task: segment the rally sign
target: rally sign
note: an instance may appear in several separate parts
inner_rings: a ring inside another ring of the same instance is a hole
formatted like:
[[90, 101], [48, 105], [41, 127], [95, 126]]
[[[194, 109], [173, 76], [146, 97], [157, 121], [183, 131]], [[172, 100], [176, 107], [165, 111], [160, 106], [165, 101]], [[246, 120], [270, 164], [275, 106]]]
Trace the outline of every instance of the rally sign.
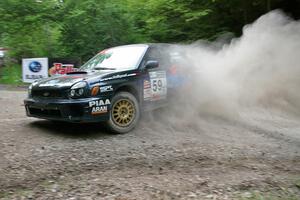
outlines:
[[57, 63], [53, 63], [53, 68], [52, 66], [49, 70], [49, 74], [52, 76], [57, 75], [63, 75], [68, 73], [77, 71], [79, 69], [75, 68], [74, 69], [74, 64], [69, 64]]
[[34, 82], [36, 80], [43, 78], [47, 78], [48, 76], [48, 58], [27, 58], [22, 60], [22, 70], [23, 82], [30, 83]]

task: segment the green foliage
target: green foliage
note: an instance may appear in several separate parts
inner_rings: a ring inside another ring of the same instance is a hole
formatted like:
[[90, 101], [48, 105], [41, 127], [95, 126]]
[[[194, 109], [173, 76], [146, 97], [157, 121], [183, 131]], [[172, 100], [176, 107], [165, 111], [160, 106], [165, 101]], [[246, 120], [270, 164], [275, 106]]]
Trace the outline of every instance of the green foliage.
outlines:
[[135, 33], [131, 21], [122, 4], [117, 1], [112, 2], [107, 0], [103, 0], [99, 3], [93, 0], [74, 1], [70, 0], [66, 1], [61, 11], [64, 13], [64, 22], [61, 29], [62, 33], [61, 39], [68, 51], [70, 53], [74, 56], [86, 59], [97, 52], [101, 49], [122, 44], [133, 43], [138, 41], [138, 37]]
[[140, 29], [142, 34], [147, 36], [148, 40], [155, 42], [178, 42], [189, 41], [201, 38], [201, 33], [202, 31], [199, 26], [206, 16], [208, 16], [211, 11], [209, 3], [196, 3], [199, 1], [191, 0], [184, 1], [174, 0], [145, 0], [137, 1], [127, 0], [129, 7], [130, 12], [134, 14], [136, 26]]
[[20, 1], [16, 0], [0, 0], [0, 25], [1, 29], [0, 36], [2, 42], [0, 46], [5, 46], [10, 48], [9, 54], [13, 57], [19, 59], [23, 57], [56, 56], [60, 45], [58, 41], [60, 34], [59, 25], [55, 21], [55, 9], [58, 3], [54, 1], [44, 1], [24, 0]]
[[[195, 0], [21, 0], [0, 0], [0, 47], [4, 46], [10, 49], [9, 55], [19, 61], [25, 57], [75, 57], [80, 58], [84, 61], [100, 50], [113, 46], [132, 43], [157, 42], [185, 43], [195, 41], [200, 39], [213, 40], [228, 32], [237, 36], [241, 34], [244, 25], [252, 22], [260, 16], [272, 9], [286, 4], [284, 0], [251, 0], [247, 1], [233, 0], [209, 0], [205, 1]], [[296, 13], [298, 9], [294, 8]]]
[[12, 84], [17, 85], [22, 83], [22, 69], [20, 65], [12, 64], [10, 65], [5, 67], [1, 67], [0, 70], [0, 83], [3, 84]]

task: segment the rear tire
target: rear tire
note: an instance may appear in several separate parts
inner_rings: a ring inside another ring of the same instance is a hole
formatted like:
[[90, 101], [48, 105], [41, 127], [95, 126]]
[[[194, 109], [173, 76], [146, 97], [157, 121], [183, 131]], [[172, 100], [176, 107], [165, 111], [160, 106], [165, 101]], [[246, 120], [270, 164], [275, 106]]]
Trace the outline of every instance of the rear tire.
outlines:
[[106, 124], [111, 131], [115, 133], [122, 133], [120, 134], [126, 133], [134, 129], [138, 122], [140, 117], [140, 110], [138, 102], [135, 96], [128, 92], [118, 92], [112, 99], [111, 104], [110, 115], [109, 119]]

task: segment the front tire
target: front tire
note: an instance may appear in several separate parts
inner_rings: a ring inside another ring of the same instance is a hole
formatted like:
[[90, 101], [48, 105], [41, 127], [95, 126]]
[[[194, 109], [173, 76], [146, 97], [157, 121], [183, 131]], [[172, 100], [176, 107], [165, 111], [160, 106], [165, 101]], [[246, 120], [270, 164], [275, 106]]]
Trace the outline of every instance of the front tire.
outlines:
[[126, 133], [134, 129], [138, 122], [140, 117], [140, 110], [138, 102], [135, 96], [128, 92], [119, 92], [113, 97], [111, 102], [110, 117], [107, 123], [108, 128], [113, 132], [118, 133], [122, 133], [120, 134]]

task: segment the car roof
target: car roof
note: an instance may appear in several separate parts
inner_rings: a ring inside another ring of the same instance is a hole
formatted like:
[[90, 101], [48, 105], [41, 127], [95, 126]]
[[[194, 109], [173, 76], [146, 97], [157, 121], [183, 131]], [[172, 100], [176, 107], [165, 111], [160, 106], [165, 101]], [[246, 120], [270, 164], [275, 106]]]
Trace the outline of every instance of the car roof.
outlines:
[[137, 44], [133, 44], [123, 45], [112, 47], [110, 48], [120, 47], [139, 46], [155, 47], [169, 47], [176, 46], [176, 44], [164, 43], [141, 43]]

